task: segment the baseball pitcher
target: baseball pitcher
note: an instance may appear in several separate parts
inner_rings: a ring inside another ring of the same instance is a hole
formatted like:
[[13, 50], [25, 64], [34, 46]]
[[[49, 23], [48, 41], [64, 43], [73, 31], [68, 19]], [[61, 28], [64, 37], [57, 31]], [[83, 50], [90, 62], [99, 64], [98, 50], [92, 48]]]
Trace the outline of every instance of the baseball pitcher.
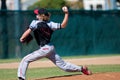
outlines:
[[19, 66], [18, 71], [18, 80], [25, 80], [26, 78], [26, 71], [30, 62], [32, 62], [45, 57], [46, 58], [48, 58], [50, 60], [57, 66], [61, 69], [68, 72], [81, 72], [86, 75], [90, 75], [91, 73], [86, 66], [79, 66], [72, 64], [68, 62], [63, 61], [60, 57], [56, 52], [54, 46], [50, 41], [52, 34], [55, 30], [58, 30], [62, 28], [65, 28], [67, 24], [68, 20], [69, 12], [67, 7], [65, 6], [63, 7], [62, 8], [63, 12], [65, 13], [64, 18], [61, 24], [60, 23], [56, 23], [52, 21], [49, 20], [50, 16], [49, 12], [45, 9], [43, 8], [39, 9], [35, 9], [34, 12], [36, 15], [37, 20], [33, 20], [29, 26], [29, 27], [23, 34], [20, 39], [20, 42], [24, 43], [28, 43], [32, 38], [30, 34], [32, 31], [34, 34], [34, 36], [38, 45], [39, 45], [39, 49], [29, 54], [23, 58]]

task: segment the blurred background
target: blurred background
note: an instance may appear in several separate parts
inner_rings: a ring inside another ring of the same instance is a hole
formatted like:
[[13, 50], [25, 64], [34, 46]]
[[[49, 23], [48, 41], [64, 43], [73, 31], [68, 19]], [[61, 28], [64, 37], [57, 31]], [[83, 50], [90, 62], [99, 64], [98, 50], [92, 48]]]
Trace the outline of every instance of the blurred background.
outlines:
[[51, 20], [55, 22], [60, 22], [60, 24], [64, 17], [64, 13], [62, 12], [61, 7], [65, 5], [68, 6], [70, 15], [69, 14], [69, 19], [68, 24], [66, 28], [59, 31], [59, 30], [55, 32], [54, 33], [52, 37], [52, 42], [55, 46], [56, 47], [56, 51], [62, 56], [85, 55], [106, 54], [120, 54], [120, 4], [120, 0], [0, 0], [0, 4], [1, 8], [0, 13], [0, 59], [16, 58], [20, 58], [24, 56], [37, 49], [38, 49], [38, 47], [35, 40], [33, 40], [30, 44], [26, 45], [27, 44], [22, 44], [19, 42], [19, 38], [20, 38], [22, 34], [36, 16], [33, 12], [34, 9], [44, 7], [42, 8], [47, 8], [50, 13], [52, 14], [51, 16]]

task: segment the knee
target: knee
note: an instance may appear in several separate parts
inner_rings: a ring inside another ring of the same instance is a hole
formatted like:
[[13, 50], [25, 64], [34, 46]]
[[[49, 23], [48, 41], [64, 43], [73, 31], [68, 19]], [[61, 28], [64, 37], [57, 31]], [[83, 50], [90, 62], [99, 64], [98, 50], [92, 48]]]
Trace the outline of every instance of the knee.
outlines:
[[22, 62], [30, 63], [31, 62], [29, 58], [25, 57], [22, 59]]

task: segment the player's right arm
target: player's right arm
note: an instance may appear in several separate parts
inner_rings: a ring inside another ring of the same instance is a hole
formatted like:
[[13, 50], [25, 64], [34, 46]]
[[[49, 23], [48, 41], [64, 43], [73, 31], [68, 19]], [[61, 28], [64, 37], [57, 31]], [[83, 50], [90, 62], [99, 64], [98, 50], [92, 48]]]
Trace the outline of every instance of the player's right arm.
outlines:
[[61, 28], [65, 28], [67, 24], [69, 15], [68, 9], [65, 5], [63, 8], [62, 6], [62, 9], [65, 14], [64, 18], [61, 24]]
[[62, 22], [63, 23], [57, 23], [52, 21], [48, 21], [48, 23], [47, 23], [49, 26], [53, 31], [63, 28], [65, 28], [67, 24], [69, 15], [68, 9], [65, 5], [64, 7], [62, 7], [63, 12], [65, 13], [64, 18]]

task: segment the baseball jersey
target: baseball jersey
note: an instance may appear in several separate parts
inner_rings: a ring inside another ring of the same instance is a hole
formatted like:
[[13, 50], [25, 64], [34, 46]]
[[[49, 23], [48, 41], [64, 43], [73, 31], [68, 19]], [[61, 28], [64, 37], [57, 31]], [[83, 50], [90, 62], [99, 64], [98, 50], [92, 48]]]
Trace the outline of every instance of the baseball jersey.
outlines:
[[38, 20], [33, 20], [31, 24], [30, 23], [30, 28], [33, 32], [38, 45], [40, 46], [44, 46], [46, 44], [50, 42], [51, 36], [54, 30], [60, 29], [60, 23], [56, 23], [51, 21], [46, 22]]

